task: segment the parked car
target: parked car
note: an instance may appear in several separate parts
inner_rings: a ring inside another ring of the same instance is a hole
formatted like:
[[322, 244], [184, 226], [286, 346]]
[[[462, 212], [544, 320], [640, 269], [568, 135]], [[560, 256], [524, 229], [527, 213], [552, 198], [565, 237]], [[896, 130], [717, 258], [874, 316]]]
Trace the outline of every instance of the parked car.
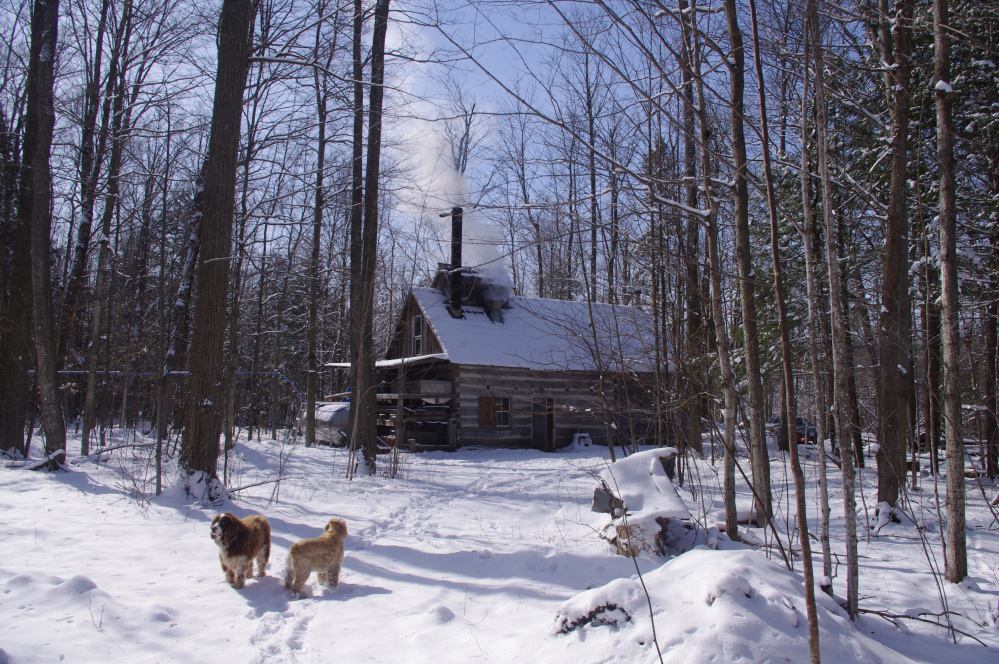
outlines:
[[802, 417], [796, 417], [796, 428], [798, 436], [798, 443], [800, 444], [804, 443], [813, 444], [817, 443], [817, 428], [812, 424], [806, 422]]

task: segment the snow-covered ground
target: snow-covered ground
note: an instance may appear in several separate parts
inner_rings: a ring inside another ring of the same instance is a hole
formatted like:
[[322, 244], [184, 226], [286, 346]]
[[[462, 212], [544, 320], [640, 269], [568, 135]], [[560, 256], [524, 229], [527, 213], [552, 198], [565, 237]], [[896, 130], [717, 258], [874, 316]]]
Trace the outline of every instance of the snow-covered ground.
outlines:
[[[656, 642], [666, 662], [807, 662], [807, 629], [799, 560], [789, 573], [774, 547], [750, 548], [721, 539], [718, 551], [702, 546], [669, 561], [644, 558], [635, 561], [619, 556], [596, 534], [607, 518], [589, 511], [596, 473], [606, 469], [606, 449], [584, 447], [555, 454], [521, 450], [465, 450], [455, 453], [402, 454], [399, 476], [345, 478], [345, 451], [268, 440], [240, 441], [227, 463], [231, 487], [245, 487], [222, 505], [198, 505], [185, 496], [169, 463], [164, 493], [154, 497], [148, 447], [125, 448], [99, 458], [70, 457], [69, 472], [32, 472], [3, 465], [0, 478], [0, 664], [36, 662], [600, 662], [658, 662]], [[823, 658], [828, 662], [999, 662], [999, 528], [975, 480], [969, 483], [969, 578], [958, 587], [941, 581], [940, 527], [931, 477], [920, 492], [910, 493], [909, 509], [916, 523], [889, 524], [877, 535], [861, 530], [861, 608], [905, 618], [865, 613], [855, 626], [829, 597], [818, 593]], [[269, 574], [236, 591], [225, 583], [208, 527], [214, 514], [224, 511], [265, 514], [273, 528]], [[300, 599], [281, 587], [285, 557], [294, 540], [315, 536], [332, 515], [346, 519], [350, 533], [340, 586], [330, 590], [310, 580], [311, 597]], [[680, 493], [702, 528], [722, 520], [718, 477], [707, 459], [693, 466]], [[841, 594], [845, 577], [839, 483], [832, 480], [834, 549], [840, 561], [833, 587]], [[778, 529], [790, 528], [785, 461], [773, 456]], [[873, 523], [874, 463], [864, 473], [860, 522]], [[805, 466], [810, 484], [809, 517], [818, 535], [814, 460]], [[749, 508], [749, 492], [740, 480], [739, 506]], [[818, 543], [813, 541], [817, 579], [822, 573]], [[773, 538], [753, 528], [753, 537], [770, 542]], [[956, 632], [928, 623], [949, 621]]]

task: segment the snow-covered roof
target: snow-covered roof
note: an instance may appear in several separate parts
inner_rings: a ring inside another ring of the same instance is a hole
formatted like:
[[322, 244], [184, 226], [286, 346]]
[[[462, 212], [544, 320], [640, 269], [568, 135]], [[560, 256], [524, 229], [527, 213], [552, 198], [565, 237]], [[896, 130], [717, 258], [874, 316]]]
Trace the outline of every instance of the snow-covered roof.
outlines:
[[637, 307], [511, 296], [508, 307], [502, 310], [502, 322], [493, 322], [483, 307], [463, 306], [463, 318], [453, 318], [448, 311], [446, 296], [434, 288], [413, 288], [414, 297], [450, 361], [457, 364], [550, 370], [652, 371], [655, 357], [653, 318], [649, 313]]
[[[376, 368], [385, 368], [396, 367], [402, 364], [409, 365], [420, 364], [439, 359], [446, 360], [448, 359], [446, 354], [432, 354], [402, 358], [377, 360], [375, 364]], [[351, 362], [331, 362], [325, 364], [326, 367], [351, 369]]]

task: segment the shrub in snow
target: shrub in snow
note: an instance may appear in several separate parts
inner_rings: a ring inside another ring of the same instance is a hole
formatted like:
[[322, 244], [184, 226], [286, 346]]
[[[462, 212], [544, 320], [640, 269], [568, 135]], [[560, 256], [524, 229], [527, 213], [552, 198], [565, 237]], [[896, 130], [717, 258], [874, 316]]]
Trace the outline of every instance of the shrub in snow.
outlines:
[[[592, 627], [609, 626], [619, 627], [631, 621], [631, 615], [619, 605], [609, 599], [622, 597], [629, 598], [635, 589], [630, 579], [619, 579], [593, 592], [582, 593], [564, 603], [559, 609], [551, 630], [553, 634], [564, 634], [588, 626]], [[599, 600], [602, 595], [605, 601]]]

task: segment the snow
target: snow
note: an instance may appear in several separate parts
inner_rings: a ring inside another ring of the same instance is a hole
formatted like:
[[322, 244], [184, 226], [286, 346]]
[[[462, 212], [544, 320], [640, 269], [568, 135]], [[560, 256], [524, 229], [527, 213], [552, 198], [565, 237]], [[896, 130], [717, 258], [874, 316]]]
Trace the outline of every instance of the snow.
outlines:
[[[749, 551], [715, 551], [699, 546], [644, 575], [644, 586], [655, 589], [652, 613], [658, 621], [657, 638], [664, 662], [750, 662], [775, 661], [807, 662], [809, 657], [804, 595], [800, 576]], [[646, 598], [637, 576], [582, 593], [560, 606], [556, 628], [577, 622], [595, 607], [616, 606], [618, 631], [591, 625], [580, 626], [563, 638], [575, 647], [595, 649], [612, 640], [606, 649], [629, 653], [629, 658], [616, 658], [608, 661], [635, 662], [659, 661], [650, 647], [653, 635]], [[907, 658], [889, 649], [851, 625], [844, 611], [828, 596], [816, 590], [822, 659], [832, 662], [909, 662]], [[628, 614], [630, 621], [619, 618]]]
[[953, 93], [953, 88], [949, 82], [940, 80], [935, 83], [935, 90], [943, 92], [947, 94]]
[[[671, 559], [619, 556], [595, 531], [603, 516], [588, 509], [597, 477], [608, 470], [607, 449], [580, 441], [566, 452], [466, 449], [453, 453], [401, 453], [399, 475], [345, 478], [346, 451], [325, 447], [306, 448], [286, 435], [279, 440], [248, 441], [242, 435], [224, 466], [233, 497], [211, 505], [190, 499], [169, 456], [163, 494], [154, 496], [150, 438], [115, 430], [111, 443], [132, 446], [78, 457], [79, 439], [71, 439], [66, 472], [30, 472], [7, 460], [0, 469], [0, 660], [13, 664], [59, 662], [353, 662], [656, 662], [652, 628], [666, 662], [737, 661], [754, 662], [807, 661], [807, 636], [800, 559], [789, 572], [772, 547], [751, 548], [720, 536]], [[863, 527], [874, 515], [875, 463], [860, 471], [861, 608], [891, 614], [891, 620], [867, 613], [853, 625], [829, 596], [817, 591], [824, 662], [980, 662], [991, 656], [975, 639], [998, 648], [999, 542], [982, 492], [968, 488], [969, 577], [959, 585], [936, 582], [929, 568], [943, 565], [932, 478], [899, 509], [917, 518], [885, 523], [877, 535]], [[620, 460], [612, 468], [629, 510], [673, 509], [689, 511], [701, 539], [721, 517], [720, 467], [701, 459], [689, 464], [686, 485], [674, 492], [653, 457], [664, 452], [656, 448]], [[225, 583], [208, 527], [217, 511], [266, 515], [273, 529], [269, 573], [236, 591]], [[289, 545], [301, 538], [315, 536], [332, 515], [346, 519], [349, 531], [340, 586], [330, 589], [308, 581], [309, 598], [299, 599], [283, 588], [281, 577]], [[773, 452], [777, 528], [785, 542], [794, 520], [786, 460]], [[954, 645], [943, 628], [926, 622], [941, 611], [940, 587], [958, 634]], [[815, 459], [804, 460], [811, 518], [817, 536]], [[833, 503], [833, 551], [843, 560], [842, 502]], [[740, 479], [736, 501], [743, 512], [752, 502], [748, 487]], [[833, 590], [843, 593], [845, 570], [834, 565]], [[771, 533], [753, 528], [751, 538], [772, 543]], [[839, 482], [832, 476], [829, 493], [839, 496]]]
[[[650, 314], [641, 308], [514, 296], [509, 299], [510, 309], [503, 309], [503, 323], [494, 323], [481, 307], [463, 306], [463, 318], [453, 318], [448, 311], [446, 297], [434, 288], [414, 288], [413, 293], [426, 319], [451, 362], [456, 364], [553, 370], [617, 370], [621, 365], [630, 370], [650, 370], [655, 355], [654, 322]], [[594, 339], [600, 352], [598, 365]]]
[[661, 516], [667, 518], [690, 519], [690, 513], [682, 499], [678, 496], [673, 484], [667, 476], [660, 458], [668, 453], [676, 454], [675, 448], [656, 448], [633, 454], [610, 465], [599, 475], [624, 503], [631, 523], [648, 516]]

